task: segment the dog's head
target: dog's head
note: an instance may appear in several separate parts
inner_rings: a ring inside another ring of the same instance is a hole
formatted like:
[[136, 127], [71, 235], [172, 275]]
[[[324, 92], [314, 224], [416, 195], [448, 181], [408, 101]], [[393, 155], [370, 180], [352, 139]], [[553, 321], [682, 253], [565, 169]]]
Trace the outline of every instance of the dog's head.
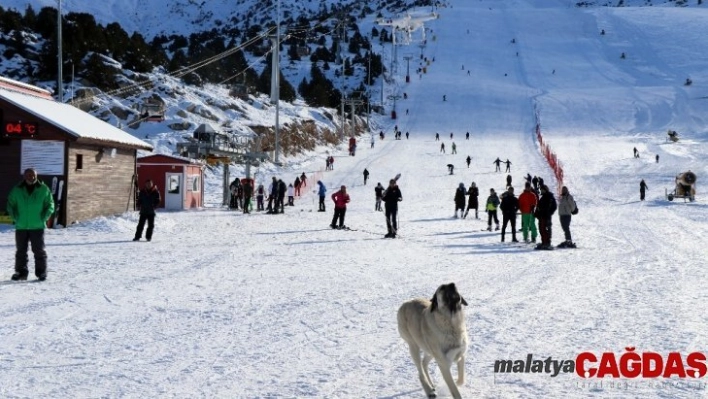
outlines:
[[454, 283], [449, 284], [444, 284], [438, 287], [431, 301], [431, 312], [433, 312], [439, 307], [448, 309], [452, 313], [462, 310], [462, 305], [467, 306], [468, 304], [465, 300], [459, 293]]

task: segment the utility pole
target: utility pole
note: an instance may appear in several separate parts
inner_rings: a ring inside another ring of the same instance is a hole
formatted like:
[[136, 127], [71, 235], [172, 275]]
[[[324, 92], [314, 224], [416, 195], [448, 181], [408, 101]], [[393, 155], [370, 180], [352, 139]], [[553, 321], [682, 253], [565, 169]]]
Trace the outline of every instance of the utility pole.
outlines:
[[62, 0], [58, 0], [57, 30], [58, 57], [57, 96], [59, 102], [63, 102], [63, 72], [62, 39]]
[[280, 36], [280, 0], [278, 0], [277, 5], [276, 32], [275, 37], [271, 36], [273, 43], [272, 68], [271, 85], [271, 104], [274, 104], [276, 109], [275, 124], [275, 140], [274, 161], [275, 165], [279, 164], [279, 154], [280, 150], [279, 137], [279, 94], [280, 90], [279, 75], [279, 50], [280, 42], [279, 44]]
[[410, 55], [406, 55], [408, 56], [404, 56], [404, 58], [407, 62], [406, 83], [410, 83], [410, 61], [413, 57]]

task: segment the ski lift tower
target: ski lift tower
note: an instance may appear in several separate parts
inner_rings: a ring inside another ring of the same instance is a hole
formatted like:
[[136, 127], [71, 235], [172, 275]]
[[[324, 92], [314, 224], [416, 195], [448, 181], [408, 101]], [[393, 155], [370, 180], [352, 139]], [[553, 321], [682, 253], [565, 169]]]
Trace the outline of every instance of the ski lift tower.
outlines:
[[410, 83], [410, 60], [414, 57], [410, 55], [407, 55], [403, 57], [406, 61], [407, 62], [406, 77], [406, 83]]

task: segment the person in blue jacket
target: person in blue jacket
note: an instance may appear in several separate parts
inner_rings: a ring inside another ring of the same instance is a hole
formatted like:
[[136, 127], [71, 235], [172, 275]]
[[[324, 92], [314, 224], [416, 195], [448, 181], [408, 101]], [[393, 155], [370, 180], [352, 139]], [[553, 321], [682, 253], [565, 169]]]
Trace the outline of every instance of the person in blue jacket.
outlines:
[[327, 191], [325, 186], [322, 182], [318, 180], [317, 183], [319, 187], [318, 191], [319, 199], [319, 207], [318, 211], [321, 212], [325, 212], [325, 201], [326, 191]]

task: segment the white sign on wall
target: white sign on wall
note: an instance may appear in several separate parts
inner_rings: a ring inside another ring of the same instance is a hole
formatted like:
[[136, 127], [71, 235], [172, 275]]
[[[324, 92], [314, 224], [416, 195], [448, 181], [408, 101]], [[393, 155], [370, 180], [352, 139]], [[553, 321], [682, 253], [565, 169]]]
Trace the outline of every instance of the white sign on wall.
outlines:
[[38, 175], [51, 175], [64, 176], [64, 163], [65, 159], [64, 154], [65, 141], [37, 140], [22, 140], [21, 145], [21, 154], [20, 175], [22, 175], [27, 168], [35, 168]]

